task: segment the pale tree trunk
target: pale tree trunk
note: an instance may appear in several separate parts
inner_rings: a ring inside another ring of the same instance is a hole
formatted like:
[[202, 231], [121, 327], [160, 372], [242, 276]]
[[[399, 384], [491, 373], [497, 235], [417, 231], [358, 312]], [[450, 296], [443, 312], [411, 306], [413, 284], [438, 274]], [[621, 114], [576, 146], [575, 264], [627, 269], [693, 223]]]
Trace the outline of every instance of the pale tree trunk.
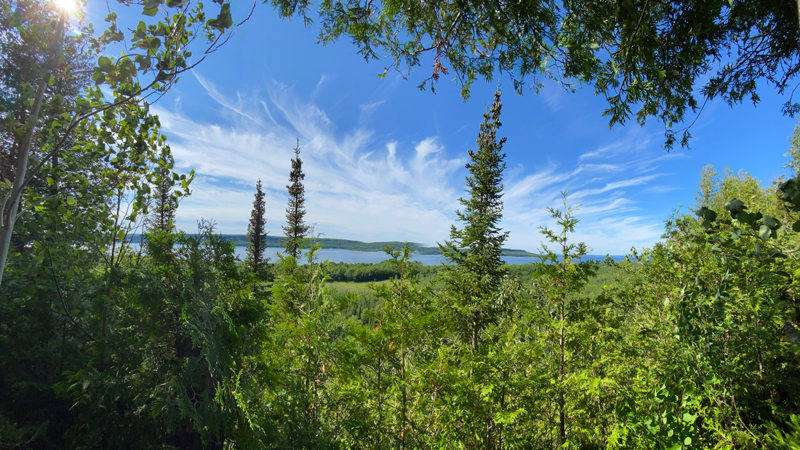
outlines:
[[51, 68], [55, 65], [56, 53], [57, 48], [61, 45], [63, 32], [64, 19], [62, 17], [57, 28], [55, 39], [51, 47], [46, 69], [37, 89], [28, 122], [32, 126], [26, 133], [18, 149], [17, 160], [12, 188], [4, 200], [0, 212], [0, 286], [2, 286], [3, 275], [6, 267], [15, 223], [18, 217], [19, 205], [23, 190], [27, 171], [28, 160], [35, 127], [38, 121], [45, 90], [47, 88], [51, 73]]
[[[29, 154], [34, 131], [33, 126], [26, 134], [18, 150], [18, 157], [15, 170], [13, 186], [3, 203], [2, 218], [0, 225], [0, 286], [1, 286], [12, 238], [14, 226], [18, 216], [19, 206], [26, 174]], [[40, 83], [35, 96], [30, 123], [35, 123], [38, 118], [45, 89], [48, 84], [49, 71], [47, 71]]]

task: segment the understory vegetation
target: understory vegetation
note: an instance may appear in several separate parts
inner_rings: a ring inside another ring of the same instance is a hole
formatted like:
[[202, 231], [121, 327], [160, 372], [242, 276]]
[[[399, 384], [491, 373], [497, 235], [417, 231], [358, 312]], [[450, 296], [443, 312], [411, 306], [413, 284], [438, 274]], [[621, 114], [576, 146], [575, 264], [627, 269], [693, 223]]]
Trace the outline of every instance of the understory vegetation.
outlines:
[[[509, 231], [501, 230], [505, 139], [498, 136], [502, 105], [497, 91], [481, 123], [476, 148], [468, 151], [466, 189], [449, 236], [438, 247], [447, 263], [431, 269], [409, 261], [414, 248], [407, 244], [387, 249], [387, 261], [376, 265], [334, 265], [317, 257], [321, 246], [305, 222], [303, 174], [299, 140], [289, 179], [283, 256], [268, 260], [264, 193], [259, 179], [248, 232], [248, 258], [236, 260], [234, 242], [217, 233], [213, 221], [201, 220], [194, 235], [176, 228], [175, 211], [190, 189], [194, 173], [178, 174], [167, 139], [148, 105], [193, 66], [190, 42], [209, 42], [193, 62], [219, 49], [233, 25], [230, 3], [217, 1], [207, 11], [192, 1], [119, 1], [141, 7], [145, 20], [126, 36], [110, 9], [105, 32], [94, 38], [89, 25], [65, 33], [66, 19], [48, 1], [0, 2], [0, 341], [0, 449], [798, 449], [800, 443], [800, 130], [794, 134], [785, 177], [766, 186], [746, 173], [706, 168], [701, 174], [696, 205], [680, 208], [666, 221], [663, 238], [651, 248], [633, 249], [626, 261], [589, 261], [585, 244], [571, 239], [580, 224], [580, 209], [567, 196], [549, 211], [555, 228], [540, 228], [539, 264], [506, 266], [502, 258]], [[439, 60], [450, 61], [466, 95], [478, 74], [488, 78], [497, 67], [528, 78], [556, 54], [567, 74], [608, 94], [613, 122], [625, 122], [636, 104], [640, 124], [651, 115], [667, 125], [667, 146], [689, 133], [670, 129], [697, 107], [694, 81], [743, 38], [744, 61], [709, 80], [702, 96], [736, 102], [755, 94], [756, 78], [785, 88], [797, 71], [795, 9], [792, 3], [726, 2], [697, 12], [695, 2], [644, 2], [640, 14], [633, 2], [505, 2], [473, 2], [474, 15], [459, 2], [381, 2], [376, 16], [355, 3], [321, 2], [324, 43], [344, 34], [353, 36], [366, 58], [388, 49], [396, 67], [419, 65], [419, 52], [437, 52], [431, 84], [447, 71]], [[284, 17], [308, 13], [308, 2], [272, 1]], [[108, 58], [114, 45], [131, 46], [123, 58]], [[560, 7], [568, 8], [562, 31], [554, 32]], [[480, 46], [486, 57], [463, 56]], [[144, 236], [142, 246], [131, 246], [132, 236]], [[670, 74], [661, 67], [688, 67]], [[608, 62], [595, 55], [613, 51]], [[785, 77], [774, 74], [787, 64]]]

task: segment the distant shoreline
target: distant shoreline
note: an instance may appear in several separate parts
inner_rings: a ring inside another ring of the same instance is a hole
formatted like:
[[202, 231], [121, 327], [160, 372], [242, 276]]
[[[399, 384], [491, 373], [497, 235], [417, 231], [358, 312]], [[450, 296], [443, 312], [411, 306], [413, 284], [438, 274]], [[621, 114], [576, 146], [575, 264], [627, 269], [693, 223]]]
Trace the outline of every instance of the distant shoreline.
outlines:
[[[382, 252], [387, 246], [391, 246], [398, 250], [403, 246], [404, 242], [399, 241], [367, 242], [352, 240], [329, 238], [321, 238], [316, 240], [324, 246], [322, 248], [347, 250], [365, 252]], [[428, 247], [418, 243], [408, 242], [414, 252], [420, 255], [433, 255], [441, 253], [439, 247]], [[525, 250], [502, 248], [502, 256], [534, 257], [538, 257], [539, 254], [529, 252]], [[237, 246], [246, 246], [248, 241], [246, 235], [221, 234], [221, 236], [227, 240], [233, 242]], [[268, 234], [266, 241], [268, 247], [280, 247], [280, 243], [283, 237], [269, 236]], [[127, 240], [141, 242], [141, 235], [131, 235]]]

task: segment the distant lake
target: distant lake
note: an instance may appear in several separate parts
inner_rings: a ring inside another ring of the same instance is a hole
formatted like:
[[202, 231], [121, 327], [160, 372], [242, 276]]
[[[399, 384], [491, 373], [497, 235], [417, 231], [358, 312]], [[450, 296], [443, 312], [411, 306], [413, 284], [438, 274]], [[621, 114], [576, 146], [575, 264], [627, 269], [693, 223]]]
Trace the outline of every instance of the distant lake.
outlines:
[[[319, 261], [329, 260], [335, 263], [378, 263], [389, 259], [388, 255], [384, 252], [368, 252], [329, 248], [323, 248], [318, 251]], [[425, 255], [413, 254], [411, 260], [418, 261], [427, 266], [439, 265], [445, 261], [439, 254], [431, 255]], [[540, 260], [535, 257], [520, 257], [504, 256], [502, 258], [506, 264], [513, 265], [521, 265], [539, 262]], [[268, 247], [264, 256], [270, 258], [271, 263], [278, 260], [277, 253], [283, 252], [283, 248], [275, 247]], [[240, 260], [244, 260], [246, 256], [246, 246], [235, 246], [235, 254]], [[605, 255], [587, 255], [584, 260], [604, 261], [606, 257]], [[625, 259], [625, 255], [610, 255], [615, 262], [620, 262]], [[135, 243], [131, 243], [131, 247], [138, 252], [139, 244]]]
[[[348, 263], [377, 263], [389, 259], [388, 255], [384, 252], [367, 252], [338, 249], [327, 249], [323, 247], [318, 253], [319, 259], [323, 261], [326, 260], [337, 263], [341, 262]], [[413, 254], [411, 260], [414, 261], [419, 261], [424, 265], [438, 265], [445, 261], [440, 255], [425, 255]], [[506, 256], [502, 258], [506, 264], [513, 265], [520, 265], [539, 262], [539, 259], [534, 257], [516, 257]], [[282, 248], [272, 247], [268, 247], [264, 255], [274, 262], [279, 258], [275, 255], [283, 250]], [[237, 246], [235, 251], [238, 258], [243, 260], [246, 255], [246, 246]], [[605, 255], [588, 255], [584, 259], [601, 261], [605, 259]], [[618, 262], [624, 260], [624, 256], [615, 255], [611, 258]]]

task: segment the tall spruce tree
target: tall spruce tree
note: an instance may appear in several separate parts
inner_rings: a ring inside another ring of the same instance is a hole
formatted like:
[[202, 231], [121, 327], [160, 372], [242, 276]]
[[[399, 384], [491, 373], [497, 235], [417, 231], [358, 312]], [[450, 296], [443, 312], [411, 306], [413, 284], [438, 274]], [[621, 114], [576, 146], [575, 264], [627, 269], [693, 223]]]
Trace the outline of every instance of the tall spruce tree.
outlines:
[[302, 161], [300, 157], [299, 138], [295, 150], [295, 158], [291, 159], [292, 168], [289, 179], [291, 184], [287, 186], [289, 197], [286, 212], [287, 225], [282, 227], [285, 237], [282, 244], [288, 255], [298, 258], [303, 239], [308, 235], [310, 227], [304, 223], [304, 217], [306, 213], [304, 206], [304, 188], [302, 181], [305, 176], [302, 170]]
[[249, 223], [247, 236], [248, 240], [246, 261], [253, 272], [258, 275], [263, 273], [268, 261], [264, 256], [267, 244], [266, 240], [267, 234], [265, 230], [266, 223], [264, 194], [262, 188], [261, 180], [259, 179], [256, 185], [256, 191], [253, 209], [251, 213], [251, 218]]
[[497, 139], [497, 131], [501, 125], [500, 118], [502, 104], [499, 89], [494, 95], [494, 100], [484, 117], [477, 140], [478, 151], [469, 150], [470, 162], [466, 164], [469, 174], [466, 179], [469, 197], [459, 199], [465, 210], [456, 212], [459, 221], [464, 222], [464, 228], [459, 230], [453, 225], [451, 229], [450, 240], [440, 247], [443, 256], [450, 261], [443, 274], [446, 290], [445, 298], [448, 314], [452, 314], [453, 324], [464, 342], [468, 343], [473, 352], [477, 349], [482, 330], [496, 319], [499, 312], [497, 299], [502, 279], [506, 272], [501, 261], [502, 246], [509, 235], [498, 226], [502, 216], [502, 178], [505, 167], [505, 155], [501, 149], [507, 138]]

